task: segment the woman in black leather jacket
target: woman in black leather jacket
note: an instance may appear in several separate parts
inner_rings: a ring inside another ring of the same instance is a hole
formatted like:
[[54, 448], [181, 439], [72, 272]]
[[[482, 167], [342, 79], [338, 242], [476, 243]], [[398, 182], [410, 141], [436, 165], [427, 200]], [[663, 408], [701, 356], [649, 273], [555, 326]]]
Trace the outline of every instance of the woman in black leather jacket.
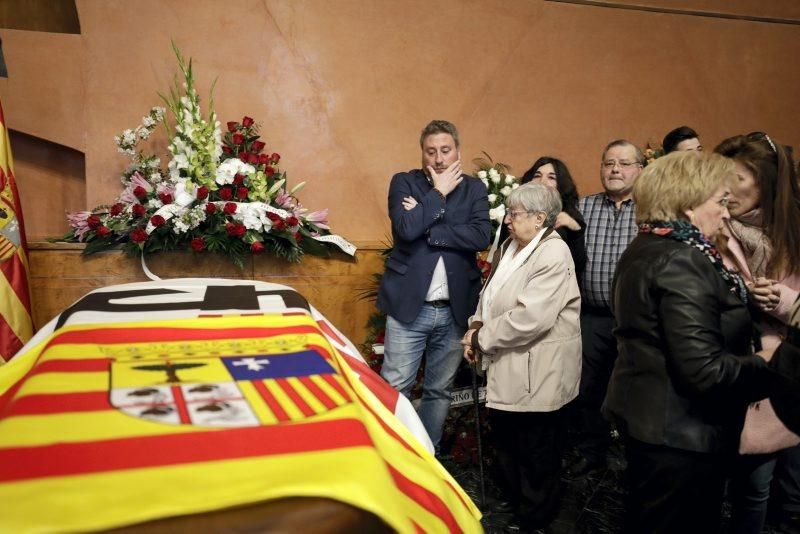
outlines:
[[607, 417], [616, 423], [625, 439], [629, 496], [625, 512], [628, 532], [715, 532], [719, 529], [720, 512], [728, 463], [736, 452], [747, 403], [780, 394], [775, 372], [760, 354], [752, 351], [753, 332], [747, 305], [748, 295], [741, 277], [725, 268], [713, 242], [727, 216], [728, 180], [734, 175], [733, 163], [715, 154], [681, 152], [662, 157], [646, 168], [634, 186], [640, 232], [619, 260], [613, 283], [614, 307], [619, 352], [603, 409]]

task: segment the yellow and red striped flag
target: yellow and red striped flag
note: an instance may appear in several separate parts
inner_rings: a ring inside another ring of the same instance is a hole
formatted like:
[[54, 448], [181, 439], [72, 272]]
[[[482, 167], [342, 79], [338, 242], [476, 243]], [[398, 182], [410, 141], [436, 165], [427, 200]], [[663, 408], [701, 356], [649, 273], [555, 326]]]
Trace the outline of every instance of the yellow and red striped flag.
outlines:
[[21, 207], [13, 173], [13, 161], [7, 128], [2, 109], [0, 105], [0, 192], [0, 364], [12, 358], [17, 352], [32, 336], [33, 330], [28, 274], [27, 246]]
[[307, 315], [238, 316], [65, 326], [0, 369], [0, 502], [11, 503], [0, 515], [0, 529], [11, 532], [96, 530], [282, 498], [310, 496], [334, 499], [375, 514], [396, 532], [481, 532], [480, 513], [463, 490], [360, 378], [347, 357], [331, 344], [317, 322]]

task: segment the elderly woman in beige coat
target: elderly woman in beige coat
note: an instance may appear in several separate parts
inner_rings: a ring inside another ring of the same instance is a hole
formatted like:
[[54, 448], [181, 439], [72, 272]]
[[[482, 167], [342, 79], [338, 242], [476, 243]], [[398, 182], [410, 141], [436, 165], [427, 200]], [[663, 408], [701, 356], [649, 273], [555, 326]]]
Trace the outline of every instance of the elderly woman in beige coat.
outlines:
[[487, 404], [493, 437], [499, 462], [500, 482], [509, 501], [500, 505], [515, 513], [522, 529], [542, 528], [550, 522], [557, 512], [560, 495], [560, 475], [563, 444], [563, 407], [577, 396], [581, 371], [580, 297], [573, 261], [568, 246], [552, 228], [561, 207], [559, 193], [540, 184], [526, 184], [513, 191], [508, 199], [505, 221], [511, 234], [495, 255], [493, 272], [483, 289], [477, 310], [463, 339], [464, 356], [470, 363], [481, 360], [488, 377]]

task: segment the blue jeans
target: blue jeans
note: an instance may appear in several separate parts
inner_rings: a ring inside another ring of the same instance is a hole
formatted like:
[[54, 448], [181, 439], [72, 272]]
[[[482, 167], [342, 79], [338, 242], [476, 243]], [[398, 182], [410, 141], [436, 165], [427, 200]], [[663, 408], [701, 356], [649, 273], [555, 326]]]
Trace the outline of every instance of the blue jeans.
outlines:
[[435, 307], [426, 303], [422, 307], [418, 316], [413, 322], [405, 323], [387, 316], [384, 346], [384, 360], [380, 375], [393, 387], [409, 398], [423, 355], [426, 354], [426, 359], [422, 399], [418, 411], [421, 420], [437, 450], [451, 401], [451, 388], [464, 351], [459, 343], [466, 330], [455, 323], [449, 306]]

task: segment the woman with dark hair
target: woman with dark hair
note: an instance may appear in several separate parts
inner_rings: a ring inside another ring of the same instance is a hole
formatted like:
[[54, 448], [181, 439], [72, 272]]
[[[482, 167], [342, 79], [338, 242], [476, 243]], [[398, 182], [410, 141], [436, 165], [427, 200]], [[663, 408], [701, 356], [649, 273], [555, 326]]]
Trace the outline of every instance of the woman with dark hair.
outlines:
[[[773, 349], [785, 338], [791, 309], [800, 292], [800, 188], [794, 166], [791, 147], [781, 145], [765, 133], [758, 132], [747, 135], [739, 135], [723, 140], [714, 151], [733, 160], [737, 177], [732, 185], [729, 209], [731, 217], [726, 228], [728, 236], [726, 263], [742, 275], [758, 308], [754, 318], [764, 349]], [[760, 532], [765, 521], [772, 477], [776, 464], [776, 454], [752, 454], [739, 457], [738, 469], [731, 486], [731, 495], [734, 502], [734, 532]], [[786, 504], [786, 513], [800, 514], [800, 474], [794, 470], [778, 469], [778, 478], [791, 479], [789, 487], [795, 487], [793, 501]], [[800, 455], [800, 448], [786, 450], [783, 455]]]
[[560, 159], [546, 156], [538, 159], [529, 170], [525, 172], [521, 179], [522, 185], [530, 182], [540, 183], [559, 192], [562, 204], [562, 210], [558, 215], [554, 227], [557, 232], [569, 247], [575, 266], [577, 277], [581, 280], [586, 263], [586, 256], [584, 236], [586, 225], [578, 207], [578, 193], [577, 188], [566, 165]]

